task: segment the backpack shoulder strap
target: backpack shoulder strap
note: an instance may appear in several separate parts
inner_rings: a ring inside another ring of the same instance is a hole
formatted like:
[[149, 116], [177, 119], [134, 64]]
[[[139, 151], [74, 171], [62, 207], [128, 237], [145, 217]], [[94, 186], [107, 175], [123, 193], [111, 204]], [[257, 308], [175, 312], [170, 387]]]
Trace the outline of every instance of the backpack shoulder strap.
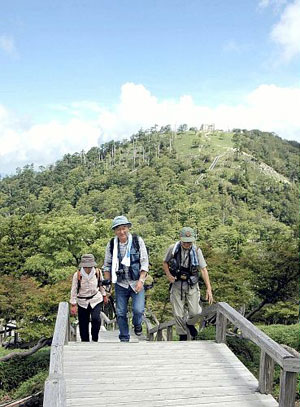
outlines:
[[113, 254], [114, 240], [114, 238], [111, 238], [110, 243], [110, 253], [112, 257]]
[[79, 292], [81, 284], [81, 280], [82, 278], [80, 270], [78, 270], [77, 273], [77, 295]]
[[137, 251], [141, 250], [140, 249], [139, 241], [138, 239], [138, 235], [136, 234], [132, 234], [132, 242]]
[[95, 269], [96, 273], [97, 282], [97, 287], [100, 287], [101, 283], [102, 279], [103, 281], [103, 276], [101, 270], [97, 268]]
[[174, 253], [173, 255], [174, 246], [172, 249], [172, 257], [175, 257], [179, 252], [181, 255], [181, 246], [180, 243], [174, 252]]

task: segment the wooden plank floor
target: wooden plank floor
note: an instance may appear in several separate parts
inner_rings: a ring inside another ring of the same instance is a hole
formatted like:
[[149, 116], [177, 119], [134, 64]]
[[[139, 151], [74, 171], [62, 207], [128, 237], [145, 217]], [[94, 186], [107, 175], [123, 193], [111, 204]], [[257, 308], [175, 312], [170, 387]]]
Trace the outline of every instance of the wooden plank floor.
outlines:
[[258, 384], [254, 377], [229, 349], [226, 345], [208, 341], [172, 342], [150, 342], [134, 340], [130, 343], [112, 342], [112, 334], [107, 334], [107, 343], [103, 334], [100, 343], [86, 343], [74, 342], [64, 347], [64, 374], [66, 382], [67, 400], [67, 407], [93, 407], [97, 406], [142, 407], [180, 406], [221, 407], [277, 407], [278, 403], [269, 395], [262, 395], [256, 391]]

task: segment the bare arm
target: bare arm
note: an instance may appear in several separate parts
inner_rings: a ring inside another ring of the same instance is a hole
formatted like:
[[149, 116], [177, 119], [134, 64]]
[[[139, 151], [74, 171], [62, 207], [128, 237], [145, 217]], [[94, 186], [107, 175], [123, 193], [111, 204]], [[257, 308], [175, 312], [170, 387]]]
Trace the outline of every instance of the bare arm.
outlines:
[[168, 263], [164, 261], [163, 264], [163, 269], [170, 283], [174, 283], [175, 282], [175, 278], [170, 272]]
[[210, 283], [209, 275], [206, 267], [202, 268], [201, 267], [201, 271], [202, 277], [206, 286], [206, 301], [207, 299], [210, 305], [213, 303], [213, 298], [212, 291]]

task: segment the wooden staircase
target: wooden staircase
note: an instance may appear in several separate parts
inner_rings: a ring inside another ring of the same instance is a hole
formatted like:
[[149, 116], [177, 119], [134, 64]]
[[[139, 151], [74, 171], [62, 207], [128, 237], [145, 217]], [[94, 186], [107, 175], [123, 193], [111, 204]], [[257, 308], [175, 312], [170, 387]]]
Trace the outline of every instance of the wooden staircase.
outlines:
[[[51, 350], [49, 376], [45, 384], [44, 407], [87, 407], [91, 406], [144, 407], [168, 406], [233, 407], [294, 407], [296, 390], [296, 380], [299, 369], [299, 356], [293, 355], [262, 332], [226, 303], [219, 303], [213, 307], [208, 307], [203, 313], [208, 314], [213, 312], [217, 314], [216, 331], [216, 341], [189, 341], [185, 342], [171, 341], [173, 321], [166, 322], [151, 328], [146, 321], [148, 340], [140, 340], [133, 335], [130, 343], [120, 343], [118, 337], [118, 331], [101, 331], [98, 343], [75, 342], [69, 322], [69, 304], [60, 303]], [[255, 378], [226, 345], [226, 327], [229, 322], [233, 323], [245, 337], [258, 345], [261, 349], [259, 381]], [[280, 364], [281, 370], [279, 405], [270, 394], [273, 380], [274, 363]], [[162, 330], [167, 330], [167, 335], [163, 335]]]
[[171, 406], [234, 407], [274, 407], [279, 406], [271, 395], [264, 395], [257, 392], [258, 384], [256, 379], [228, 348], [225, 344], [217, 344], [213, 341], [165, 342], [142, 342], [128, 343], [112, 342], [110, 337], [108, 342], [92, 343], [82, 343], [78, 342], [70, 343], [64, 348], [63, 372], [66, 385], [66, 407], [98, 406], [141, 407]]

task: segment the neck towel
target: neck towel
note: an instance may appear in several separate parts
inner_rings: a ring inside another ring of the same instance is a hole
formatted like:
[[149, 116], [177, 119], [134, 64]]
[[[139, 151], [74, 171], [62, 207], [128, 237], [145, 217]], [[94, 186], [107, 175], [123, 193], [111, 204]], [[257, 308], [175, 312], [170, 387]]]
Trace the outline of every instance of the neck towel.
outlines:
[[[113, 253], [112, 258], [112, 269], [111, 274], [112, 283], [116, 283], [117, 281], [117, 276], [116, 272], [119, 270], [119, 266], [118, 245], [118, 238], [117, 235], [114, 239]], [[121, 264], [127, 267], [130, 267], [130, 254], [132, 243], [132, 236], [129, 232], [128, 234], [127, 241], [127, 246], [125, 254], [121, 262]]]
[[[192, 266], [199, 266], [199, 262], [197, 254], [197, 247], [193, 244], [190, 250], [189, 249], [190, 259]], [[172, 251], [172, 257], [181, 247], [181, 241], [177, 241], [174, 246], [173, 250]]]

